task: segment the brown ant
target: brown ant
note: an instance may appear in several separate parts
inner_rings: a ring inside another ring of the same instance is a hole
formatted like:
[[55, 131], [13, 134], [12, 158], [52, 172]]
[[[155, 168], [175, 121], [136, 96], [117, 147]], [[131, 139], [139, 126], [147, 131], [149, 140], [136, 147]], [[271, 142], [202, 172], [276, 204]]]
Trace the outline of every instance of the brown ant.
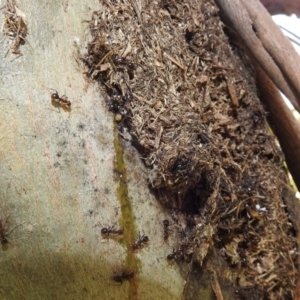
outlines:
[[128, 90], [125, 94], [123, 98], [124, 102], [126, 103], [127, 102], [131, 102], [133, 100], [133, 96], [130, 90]]
[[121, 229], [115, 229], [114, 226], [108, 226], [110, 227], [105, 227], [101, 229], [101, 234], [108, 237], [111, 234], [121, 235], [123, 234], [123, 230]]
[[113, 275], [112, 279], [116, 282], [121, 284], [121, 286], [124, 280], [129, 280], [133, 278], [134, 276], [134, 271], [129, 271], [124, 270], [121, 274], [117, 275]]
[[2, 220], [0, 220], [0, 232], [1, 242], [2, 246], [7, 245], [9, 242], [7, 238], [8, 238], [9, 234], [5, 232], [7, 231], [6, 230], [5, 228], [6, 222], [8, 218], [6, 218], [5, 222]]
[[148, 243], [149, 239], [148, 236], [142, 235], [141, 237], [140, 234], [138, 240], [136, 240], [132, 246], [132, 250], [136, 250], [142, 247], [143, 247], [144, 244]]
[[70, 112], [71, 110], [71, 103], [65, 95], [64, 95], [60, 97], [57, 91], [53, 89], [52, 90], [56, 92], [54, 93], [52, 93], [51, 96], [51, 102], [53, 106], [64, 109], [66, 111]]
[[8, 239], [9, 235], [18, 227], [24, 223], [15, 226], [15, 227], [8, 232], [7, 231], [7, 221], [9, 217], [10, 216], [6, 217], [5, 221], [1, 219], [0, 222], [0, 235], [1, 243], [2, 247], [5, 247], [10, 243]]
[[134, 72], [132, 72], [136, 69], [134, 64], [126, 59], [122, 57], [117, 55], [118, 54], [113, 54], [111, 57], [113, 63], [116, 67], [127, 68], [128, 74], [130, 79], [133, 79], [134, 77]]
[[173, 249], [173, 252], [171, 254], [167, 255], [167, 260], [171, 261], [174, 260], [180, 260], [178, 259], [182, 258], [183, 254], [183, 250], [180, 248], [177, 250]]
[[115, 66], [125, 67], [130, 71], [134, 71], [135, 69], [135, 65], [133, 63], [122, 57], [117, 55], [118, 54], [113, 54], [111, 57], [112, 60]]
[[121, 95], [119, 91], [115, 88], [107, 87], [107, 90], [110, 97], [108, 103], [109, 110], [116, 114], [120, 114], [122, 116], [126, 116], [128, 111], [127, 112], [126, 103], [132, 100], [132, 94], [127, 91], [124, 96]]
[[169, 229], [170, 224], [169, 220], [163, 220], [164, 231], [163, 236], [165, 241], [168, 240], [169, 235], [170, 231], [170, 227]]

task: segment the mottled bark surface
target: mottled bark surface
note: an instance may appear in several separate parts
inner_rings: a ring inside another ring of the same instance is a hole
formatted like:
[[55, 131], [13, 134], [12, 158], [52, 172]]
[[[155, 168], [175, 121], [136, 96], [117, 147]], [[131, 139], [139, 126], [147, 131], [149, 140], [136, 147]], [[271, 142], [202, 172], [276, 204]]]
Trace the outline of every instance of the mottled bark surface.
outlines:
[[[0, 60], [1, 78], [0, 96], [1, 114], [1, 200], [0, 232], [2, 241], [0, 264], [0, 294], [3, 299], [205, 299], [263, 298], [274, 299], [291, 298], [297, 271], [295, 231], [285, 207], [286, 199], [294, 200], [289, 191], [281, 153], [268, 129], [264, 112], [257, 97], [253, 69], [244, 56], [240, 58], [238, 49], [231, 49], [223, 30], [214, 1], [190, 1], [184, 3], [173, 1], [92, 1], [37, 3], [26, 1], [17, 4], [16, 14], [24, 19], [28, 34], [10, 26], [1, 47], [3, 57], [11, 45], [21, 45]], [[123, 234], [104, 238], [100, 228], [123, 229]], [[72, 102], [70, 113], [62, 101], [50, 101], [54, 91], [48, 88], [56, 89], [61, 99]], [[139, 236], [146, 235], [150, 240], [138, 249], [135, 243]], [[167, 236], [163, 225], [164, 218], [171, 222]], [[19, 57], [12, 53], [20, 50], [23, 55]]]
[[[1, 125], [0, 219], [4, 220], [9, 216], [5, 229], [8, 234], [16, 225], [21, 224], [7, 236], [9, 243], [0, 248], [0, 299], [137, 299], [180, 299], [184, 286], [184, 279], [179, 272], [177, 266], [168, 264], [166, 257], [172, 250], [171, 237], [169, 243], [163, 240], [163, 221], [166, 217], [161, 207], [149, 191], [144, 169], [136, 152], [127, 144], [118, 139], [118, 134], [114, 127], [113, 117], [107, 110], [97, 86], [85, 80], [82, 68], [75, 62], [79, 57], [78, 51], [84, 52], [88, 33], [86, 20], [90, 19], [92, 10], [99, 8], [99, 1], [52, 1], [48, 2], [21, 1], [17, 4], [24, 17], [28, 30], [25, 45], [20, 46], [22, 56], [18, 57], [10, 52], [5, 56], [11, 41], [8, 36], [2, 36], [0, 66], [1, 73], [0, 102]], [[61, 97], [64, 93], [72, 103], [72, 109], [70, 113], [51, 105], [51, 92], [48, 87], [57, 90]], [[124, 229], [124, 236], [106, 239], [101, 236], [101, 227], [113, 226]], [[140, 233], [149, 236], [149, 245], [133, 254], [130, 247]], [[112, 280], [112, 276], [122, 274], [124, 269], [135, 271], [134, 279], [124, 281], [122, 285]], [[1, 10], [0, 19], [4, 23], [4, 16]]]

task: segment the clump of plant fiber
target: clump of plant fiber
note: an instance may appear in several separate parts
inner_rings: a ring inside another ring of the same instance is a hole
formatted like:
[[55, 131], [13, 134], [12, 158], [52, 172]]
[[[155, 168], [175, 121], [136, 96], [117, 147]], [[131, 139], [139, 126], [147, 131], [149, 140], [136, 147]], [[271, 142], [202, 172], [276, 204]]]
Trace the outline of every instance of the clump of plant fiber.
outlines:
[[249, 291], [260, 290], [260, 296], [269, 299], [291, 299], [298, 271], [296, 266], [297, 248], [294, 229], [286, 209], [283, 195], [288, 188], [287, 174], [283, 166], [283, 156], [275, 143], [275, 139], [268, 129], [264, 110], [258, 100], [255, 82], [255, 73], [244, 57], [238, 55], [238, 50], [231, 47], [224, 33], [215, 3], [211, 0], [174, 1], [170, 0], [148, 1], [103, 1], [100, 9], [94, 12], [89, 23], [91, 38], [83, 59], [86, 66], [86, 75], [100, 83], [108, 109], [113, 112], [121, 130], [126, 127], [131, 135], [133, 144], [141, 151], [142, 158], [149, 171], [149, 182], [163, 204], [174, 210], [173, 217], [181, 234], [174, 256], [178, 260], [182, 258], [195, 261], [202, 265], [209, 252], [214, 248], [228, 267], [225, 276], [238, 286], [241, 298]]

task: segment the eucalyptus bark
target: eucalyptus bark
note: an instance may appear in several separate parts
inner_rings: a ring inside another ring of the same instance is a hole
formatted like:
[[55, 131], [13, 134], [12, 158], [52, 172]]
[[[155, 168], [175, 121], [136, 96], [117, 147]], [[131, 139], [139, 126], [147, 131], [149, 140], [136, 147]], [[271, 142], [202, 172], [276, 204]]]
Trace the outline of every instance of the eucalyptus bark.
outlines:
[[[99, 10], [100, 5], [98, 1], [59, 2], [43, 3], [26, 0], [16, 4], [24, 17], [29, 33], [20, 49], [22, 56], [18, 57], [10, 53], [4, 57], [10, 46], [8, 36], [0, 45], [3, 55], [0, 62], [2, 84], [0, 88], [1, 108], [1, 172], [0, 177], [1, 203], [2, 237], [2, 248], [0, 262], [0, 298], [7, 299], [191, 299], [233, 299], [236, 285], [228, 279], [231, 272], [219, 248], [214, 247], [213, 236], [205, 236], [207, 250], [201, 263], [194, 257], [190, 263], [169, 263], [166, 258], [178, 241], [178, 236], [174, 233], [164, 242], [163, 220], [172, 218], [149, 188], [148, 171], [142, 162], [139, 155], [124, 134], [120, 134], [113, 116], [107, 109], [107, 95], [104, 90], [85, 76], [83, 66], [80, 62], [90, 37], [88, 31], [93, 12]], [[61, 98], [64, 94], [72, 104], [72, 111], [65, 111], [58, 101], [56, 108], [51, 101], [51, 96], [56, 90]], [[104, 237], [100, 229], [111, 227], [125, 231], [123, 235]], [[149, 236], [149, 242], [135, 252], [133, 243], [142, 235]], [[170, 63], [181, 69], [186, 67], [172, 57], [160, 54]], [[138, 19], [141, 2], [131, 3]], [[210, 89], [204, 91], [204, 99], [211, 102]], [[242, 69], [246, 81], [252, 83], [248, 71]], [[232, 200], [228, 195], [221, 201], [228, 204]], [[215, 114], [223, 123], [222, 110]], [[287, 187], [285, 196], [291, 198], [291, 192]], [[212, 182], [218, 192], [220, 182]], [[207, 177], [214, 172], [207, 169]], [[247, 116], [247, 111], [241, 111], [243, 116]], [[119, 13], [111, 5], [113, 13]], [[3, 242], [4, 237], [8, 239], [8, 244]], [[234, 114], [239, 108], [233, 107]], [[216, 64], [215, 69], [223, 67]], [[168, 12], [162, 10], [166, 17]]]
[[[20, 1], [16, 3], [23, 14], [28, 30], [27, 42], [19, 48], [23, 56], [14, 55], [10, 51], [5, 55], [11, 44], [9, 37], [2, 36], [0, 65], [1, 73], [0, 101], [1, 127], [1, 181], [0, 217], [4, 222], [9, 217], [5, 226], [5, 233], [9, 242], [0, 253], [0, 299], [142, 299], [180, 299], [185, 280], [180, 274], [176, 265], [169, 266], [165, 258], [172, 250], [171, 245], [163, 241], [163, 221], [166, 216], [160, 205], [149, 191], [144, 169], [137, 152], [119, 138], [112, 115], [108, 113], [97, 85], [86, 81], [83, 68], [76, 62], [84, 52], [88, 35], [88, 25], [85, 21], [91, 18], [92, 11], [99, 7], [99, 1]], [[59, 96], [66, 95], [73, 105], [70, 113], [51, 105], [52, 88], [58, 91]], [[125, 245], [138, 238], [139, 233], [149, 235], [149, 245], [133, 254]], [[127, 236], [107, 239], [101, 235], [101, 227], [113, 226], [127, 230]], [[132, 281], [125, 280], [122, 285], [111, 278], [132, 267], [136, 273]], [[1, 12], [0, 19], [4, 24], [4, 16]], [[121, 182], [126, 175], [127, 182]]]

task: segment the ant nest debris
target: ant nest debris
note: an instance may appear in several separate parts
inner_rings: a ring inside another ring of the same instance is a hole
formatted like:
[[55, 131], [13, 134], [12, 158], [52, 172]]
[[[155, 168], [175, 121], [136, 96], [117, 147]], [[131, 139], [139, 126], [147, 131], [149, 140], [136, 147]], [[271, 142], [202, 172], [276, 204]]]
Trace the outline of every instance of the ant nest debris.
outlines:
[[214, 247], [229, 267], [225, 277], [237, 285], [241, 295], [258, 289], [268, 299], [290, 299], [296, 283], [297, 269], [297, 245], [295, 241], [295, 232], [284, 203], [284, 194], [288, 188], [287, 174], [283, 166], [283, 157], [268, 129], [264, 111], [258, 99], [254, 80], [255, 74], [244, 56], [239, 57], [239, 49], [231, 48], [223, 29], [214, 0], [171, 1], [165, 0], [140, 2], [115, 0], [102, 2], [100, 10], [93, 12], [89, 27], [92, 38], [87, 47], [87, 52], [82, 58], [87, 68], [86, 75], [99, 83], [103, 90], [108, 109], [113, 112], [121, 130], [126, 127], [131, 134], [134, 145], [140, 150], [145, 164], [149, 169], [149, 182], [163, 203], [174, 210], [173, 218], [182, 234], [178, 247], [169, 258], [190, 258], [202, 265], [210, 250]]
[[26, 38], [28, 34], [27, 26], [24, 20], [25, 16], [23, 12], [18, 8], [14, 0], [7, 0], [6, 4], [5, 4], [3, 13], [4, 15], [3, 34], [7, 36], [11, 39], [11, 43], [7, 51], [6, 56], [10, 50], [14, 54], [21, 55], [20, 46], [26, 44]]

